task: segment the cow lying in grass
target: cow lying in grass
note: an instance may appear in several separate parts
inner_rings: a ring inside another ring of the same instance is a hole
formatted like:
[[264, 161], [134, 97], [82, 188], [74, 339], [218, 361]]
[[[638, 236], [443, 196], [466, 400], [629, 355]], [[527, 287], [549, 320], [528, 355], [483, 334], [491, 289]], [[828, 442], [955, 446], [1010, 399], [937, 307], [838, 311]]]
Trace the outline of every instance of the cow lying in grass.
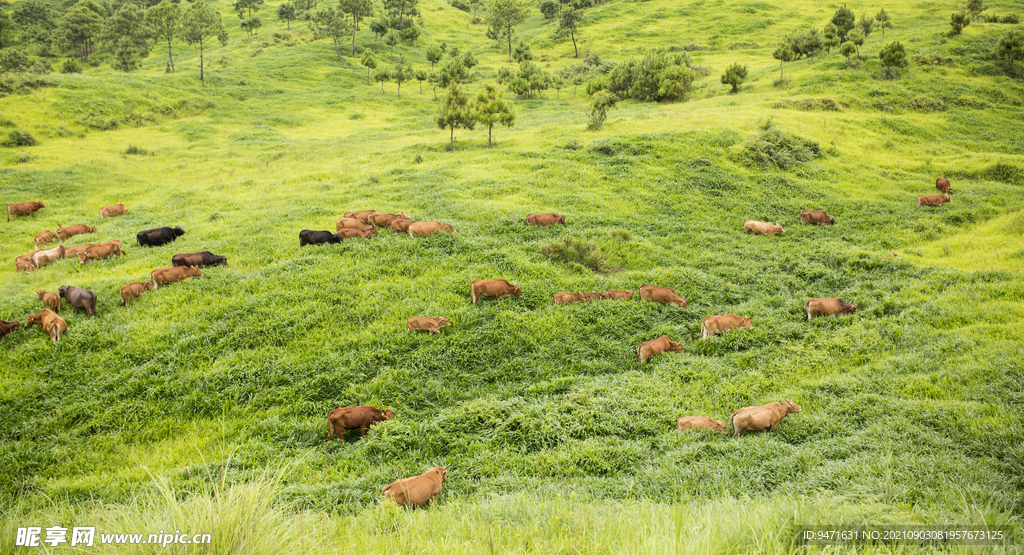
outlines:
[[711, 430], [728, 436], [728, 428], [724, 422], [714, 420], [709, 417], [699, 416], [682, 416], [677, 421], [677, 430], [680, 431], [697, 428]]

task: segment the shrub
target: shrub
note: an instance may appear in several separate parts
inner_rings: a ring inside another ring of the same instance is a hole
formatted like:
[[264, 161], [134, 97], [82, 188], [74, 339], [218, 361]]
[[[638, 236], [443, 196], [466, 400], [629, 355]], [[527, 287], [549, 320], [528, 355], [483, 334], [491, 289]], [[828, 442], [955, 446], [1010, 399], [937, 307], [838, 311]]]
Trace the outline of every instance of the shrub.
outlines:
[[455, 8], [465, 12], [471, 12], [471, 6], [467, 3], [462, 0], [450, 0], [450, 5]]
[[48, 74], [53, 72], [53, 68], [49, 63], [42, 60], [37, 60], [30, 69], [31, 73], [42, 75]]
[[632, 239], [632, 232], [622, 229], [616, 229], [609, 232], [609, 237], [613, 242], [609, 247], [602, 247], [598, 241], [568, 236], [546, 246], [542, 247], [541, 251], [549, 256], [553, 260], [564, 263], [577, 271], [584, 272], [588, 270], [599, 272], [608, 271], [604, 264], [613, 253], [624, 244]]
[[147, 155], [150, 153], [146, 149], [130, 144], [124, 152], [125, 155]]
[[20, 51], [9, 49], [0, 50], [0, 73], [24, 73], [28, 71], [31, 66], [27, 55]]
[[681, 101], [689, 91], [696, 76], [689, 66], [690, 59], [685, 53], [672, 55], [664, 53], [648, 54], [641, 59], [633, 58], [618, 65], [608, 74], [607, 87], [609, 92], [621, 98], [629, 98], [645, 101]]
[[721, 77], [721, 83], [730, 85], [731, 89], [730, 93], [734, 93], [738, 92], [740, 84], [744, 81], [747, 75], [747, 67], [736, 63], [732, 64]]
[[618, 99], [614, 94], [610, 94], [604, 91], [599, 91], [591, 97], [590, 120], [587, 129], [594, 130], [600, 130], [607, 116], [607, 111], [614, 106]]
[[893, 77], [898, 76], [897, 68], [907, 67], [908, 64], [906, 51], [902, 44], [897, 41], [886, 45], [880, 52], [879, 57], [884, 68], [883, 75], [887, 77]]
[[60, 68], [60, 72], [64, 74], [75, 74], [82, 73], [82, 67], [76, 60], [72, 59], [68, 59], [62, 64]]
[[3, 146], [9, 147], [26, 146], [34, 146], [37, 144], [34, 138], [29, 133], [15, 129], [10, 131], [7, 135], [6, 139], [3, 142]]
[[741, 154], [743, 161], [749, 165], [763, 167], [770, 167], [774, 166], [784, 170], [799, 164], [807, 163], [822, 155], [821, 146], [815, 141], [788, 134], [777, 127], [771, 119], [760, 126], [761, 133], [749, 141], [742, 147]]

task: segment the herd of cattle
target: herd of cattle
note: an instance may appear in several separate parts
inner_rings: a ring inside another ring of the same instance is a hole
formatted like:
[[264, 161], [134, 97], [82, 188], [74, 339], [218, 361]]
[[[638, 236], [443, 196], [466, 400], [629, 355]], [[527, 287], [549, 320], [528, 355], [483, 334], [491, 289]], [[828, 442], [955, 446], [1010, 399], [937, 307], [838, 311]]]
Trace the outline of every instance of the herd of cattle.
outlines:
[[[369, 239], [378, 234], [378, 227], [388, 228], [394, 233], [407, 233], [412, 237], [423, 237], [440, 232], [455, 233], [453, 226], [439, 221], [415, 222], [405, 213], [379, 213], [372, 209], [345, 213], [336, 223], [336, 231], [302, 230], [299, 235], [300, 246], [336, 243], [353, 238]], [[96, 227], [81, 224], [59, 227], [55, 233], [47, 230], [35, 236], [36, 251], [16, 257], [16, 270], [28, 273], [62, 258], [78, 258], [80, 263], [125, 254], [120, 240], [64, 247], [63, 241], [76, 235], [96, 232]], [[63, 300], [91, 316], [95, 316], [96, 294], [89, 289], [62, 285], [57, 294], [39, 290], [38, 297], [47, 308], [28, 316], [25, 326], [41, 325], [53, 342], [58, 342], [68, 325], [59, 315]], [[171, 267], [151, 271], [152, 281], [133, 282], [121, 288], [120, 295], [124, 306], [144, 292], [181, 280], [203, 275], [199, 268], [227, 263], [227, 258], [206, 251], [173, 255]], [[433, 467], [422, 475], [397, 480], [382, 490], [382, 495], [403, 506], [416, 507], [437, 499], [447, 475], [446, 467]], [[738, 409], [730, 417], [734, 438], [746, 431], [774, 430], [787, 415], [802, 411], [800, 405], [785, 401]], [[328, 413], [328, 439], [342, 438], [345, 431], [358, 429], [362, 438], [373, 424], [394, 419], [392, 410], [368, 406], [337, 408]], [[520, 286], [503, 279], [479, 279], [470, 284], [471, 303], [476, 303], [483, 297], [502, 299], [523, 294]], [[750, 318], [727, 314], [707, 316], [701, 322], [700, 339], [705, 340], [716, 334], [741, 329], [754, 329]], [[838, 298], [813, 298], [804, 303], [804, 313], [808, 320], [819, 316], [853, 314], [858, 306]], [[581, 293], [558, 292], [553, 294], [553, 304], [558, 304], [604, 300], [631, 300], [634, 291], [610, 290], [605, 292]], [[687, 309], [687, 300], [670, 288], [643, 284], [639, 289], [639, 299]], [[662, 353], [683, 351], [683, 345], [664, 335], [639, 345], [636, 350], [639, 362], [645, 362]], [[140, 246], [160, 246], [171, 242], [185, 233], [180, 227], [163, 227], [139, 232], [136, 239]], [[723, 422], [704, 416], [682, 416], [677, 421], [678, 431], [701, 428], [728, 435], [728, 426]], [[407, 330], [437, 333], [451, 324], [446, 317], [418, 317], [407, 318]], [[918, 205], [939, 206], [950, 201], [950, 185], [947, 179], [938, 178], [935, 185], [943, 194], [919, 196]], [[769, 236], [786, 232], [779, 224], [750, 220], [744, 223], [743, 233]], [[822, 210], [804, 210], [800, 215], [800, 224], [835, 225], [835, 219]], [[529, 226], [566, 225], [565, 216], [554, 214], [529, 214], [525, 220]], [[8, 205], [8, 221], [15, 215], [30, 215], [47, 206], [41, 202], [23, 202]], [[100, 208], [100, 218], [128, 214], [125, 205], [119, 204]], [[0, 338], [17, 328], [21, 323], [0, 321]], [[62, 244], [54, 248], [40, 249], [55, 240]]]

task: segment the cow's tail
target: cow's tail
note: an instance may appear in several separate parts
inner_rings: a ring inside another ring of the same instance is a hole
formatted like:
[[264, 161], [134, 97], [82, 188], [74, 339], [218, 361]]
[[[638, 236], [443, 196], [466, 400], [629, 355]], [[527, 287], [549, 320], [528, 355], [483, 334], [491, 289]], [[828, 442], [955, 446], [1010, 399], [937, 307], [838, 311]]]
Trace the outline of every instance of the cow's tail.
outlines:
[[472, 303], [476, 303], [478, 299], [476, 290], [475, 289], [475, 284], [471, 284], [471, 295]]
[[730, 423], [732, 426], [734, 432], [734, 436], [732, 437], [738, 437], [738, 435], [735, 423], [735, 417], [738, 412], [739, 411], [735, 411], [730, 417]]
[[382, 495], [386, 498], [390, 496], [393, 497], [393, 493], [392, 495], [390, 491], [392, 488], [393, 484], [385, 487], [382, 491]]
[[707, 339], [708, 335], [707, 334], [707, 319], [705, 318], [706, 319], [702, 320], [700, 331], [701, 338], [702, 340]]
[[643, 361], [641, 350], [642, 350], [642, 346], [643, 345], [637, 347], [637, 349], [638, 361], [642, 363]]
[[811, 301], [809, 300], [805, 302], [804, 308], [805, 316], [806, 314], [808, 320], [812, 319], [811, 318], [809, 310], [809, 305]]

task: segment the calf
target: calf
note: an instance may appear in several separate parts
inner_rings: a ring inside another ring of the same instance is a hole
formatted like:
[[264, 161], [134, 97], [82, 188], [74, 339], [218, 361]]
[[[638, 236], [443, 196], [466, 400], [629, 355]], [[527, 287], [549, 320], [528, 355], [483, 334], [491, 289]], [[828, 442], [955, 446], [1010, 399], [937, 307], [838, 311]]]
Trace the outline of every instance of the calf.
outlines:
[[949, 195], [935, 194], [931, 194], [929, 195], [919, 195], [918, 200], [917, 207], [926, 206], [941, 206], [942, 204], [951, 202], [951, 198]]
[[140, 246], [160, 246], [172, 242], [186, 233], [181, 227], [176, 226], [175, 228], [165, 227], [155, 228], [138, 232], [137, 235], [137, 241]]
[[557, 224], [565, 225], [565, 215], [549, 214], [528, 214], [526, 221], [526, 225], [545, 226]]
[[52, 342], [55, 343], [60, 340], [63, 334], [67, 329], [67, 322], [47, 308], [38, 313], [29, 315], [25, 326], [40, 325], [43, 329], [50, 337]]
[[746, 430], [759, 431], [767, 429], [773, 432], [783, 418], [789, 414], [801, 412], [801, 407], [788, 400], [759, 406], [741, 408], [730, 415], [735, 438]]
[[121, 257], [124, 253], [121, 247], [121, 242], [117, 240], [108, 242], [90, 246], [83, 252], [79, 253], [80, 264], [84, 264], [86, 260], [95, 260], [114, 256]]
[[65, 249], [62, 245], [52, 249], [37, 251], [32, 255], [32, 263], [35, 268], [39, 268], [47, 264], [51, 263], [64, 257]]
[[339, 440], [343, 440], [343, 435], [346, 430], [360, 429], [360, 438], [364, 437], [370, 426], [378, 422], [392, 420], [393, 414], [391, 409], [381, 409], [371, 406], [338, 407], [327, 414], [329, 429], [329, 440], [333, 440], [336, 434]]
[[711, 419], [710, 417], [696, 416], [682, 416], [677, 421], [677, 430], [681, 432], [685, 430], [696, 428], [705, 429], [728, 435], [728, 430], [727, 426], [724, 422]]
[[780, 233], [784, 233], [783, 226], [769, 222], [756, 221], [752, 220], [747, 220], [744, 225], [744, 234], [766, 235], [771, 236]]
[[481, 297], [497, 297], [499, 301], [506, 297], [511, 296], [521, 297], [521, 288], [517, 285], [510, 284], [507, 280], [502, 279], [498, 280], [476, 280], [471, 283], [471, 293], [472, 303], [476, 303]]
[[375, 229], [366, 229], [364, 230], [347, 228], [339, 229], [336, 235], [340, 241], [341, 240], [356, 238], [371, 239], [376, 233]]
[[402, 213], [393, 214], [387, 213], [371, 213], [367, 218], [368, 222], [378, 226], [389, 227], [394, 220], [399, 219], [409, 219], [409, 215]]
[[641, 300], [649, 300], [662, 303], [671, 306], [675, 306], [685, 308], [688, 306], [686, 299], [676, 294], [674, 289], [649, 285], [642, 285], [639, 290]]
[[441, 317], [411, 317], [407, 319], [407, 326], [409, 331], [428, 331], [431, 333], [439, 333], [439, 329], [451, 325], [447, 318]]
[[591, 292], [586, 293], [578, 293], [580, 300], [585, 301], [590, 301], [599, 300], [603, 299], [603, 293]]
[[155, 288], [172, 283], [195, 277], [202, 277], [203, 275], [199, 268], [195, 266], [164, 268], [153, 270], [151, 273], [152, 279], [155, 285]]
[[12, 216], [23, 215], [34, 215], [35, 212], [47, 206], [43, 202], [35, 201], [30, 201], [28, 202], [20, 202], [7, 205], [8, 216], [7, 221], [10, 221]]
[[31, 273], [36, 268], [33, 263], [33, 259], [36, 254], [43, 251], [36, 251], [20, 255], [16, 259], [16, 271], [24, 271], [27, 273]]
[[6, 321], [0, 320], [0, 338], [1, 338], [12, 332], [17, 328], [21, 326], [21, 323], [17, 321]]
[[945, 195], [949, 195], [951, 191], [951, 186], [949, 181], [945, 178], [940, 177], [936, 179], [935, 184], [936, 188], [940, 191]]
[[684, 352], [683, 344], [671, 341], [667, 335], [664, 335], [659, 338], [642, 343], [637, 349], [639, 362], [643, 362], [648, 360], [653, 357], [666, 352]]
[[313, 244], [338, 243], [342, 240], [337, 235], [328, 231], [302, 230], [299, 235], [300, 241], [300, 247], [303, 246]]
[[51, 310], [56, 313], [59, 313], [61, 308], [61, 297], [57, 294], [46, 291], [37, 291], [38, 298]]
[[102, 218], [125, 215], [127, 214], [127, 210], [124, 204], [118, 204], [101, 207], [99, 210], [99, 216]]
[[858, 305], [845, 302], [838, 298], [814, 298], [807, 301], [804, 306], [804, 311], [808, 320], [818, 316], [827, 315], [837, 315], [854, 314]]
[[750, 317], [739, 317], [733, 314], [722, 315], [710, 316], [703, 319], [701, 326], [701, 339], [706, 339], [714, 334], [741, 328], [753, 329]]
[[447, 471], [447, 467], [435, 467], [420, 475], [395, 481], [383, 489], [382, 494], [385, 499], [391, 498], [400, 506], [419, 507], [429, 502], [436, 501], [442, 489], [442, 484], [446, 479]]
[[82, 234], [95, 233], [97, 229], [96, 227], [89, 226], [85, 224], [77, 224], [75, 225], [59, 227], [56, 232], [61, 241], [64, 241], [71, 237]]
[[35, 247], [38, 251], [43, 246], [55, 240], [59, 240], [59, 236], [55, 233], [46, 229], [45, 231], [40, 233], [35, 236], [34, 241]]
[[98, 245], [101, 243], [85, 243], [83, 244], [66, 247], [65, 248], [64, 258], [79, 258], [81, 254], [86, 252], [89, 247]]
[[608, 290], [602, 294], [603, 299], [616, 300], [629, 300], [633, 298], [634, 294], [632, 291], [612, 290]]
[[173, 267], [187, 266], [206, 267], [208, 266], [227, 265], [227, 257], [216, 255], [209, 251], [203, 251], [194, 253], [180, 253], [173, 256], [171, 261]]
[[361, 210], [363, 211], [347, 212], [343, 214], [343, 218], [353, 218], [361, 221], [365, 223], [369, 223], [369, 216], [377, 211], [374, 210]]
[[433, 233], [447, 232], [451, 233], [455, 232], [454, 227], [448, 224], [443, 223], [439, 221], [433, 221], [431, 222], [417, 222], [413, 223], [408, 226], [408, 232], [411, 237], [424, 237]]
[[401, 233], [408, 233], [409, 227], [418, 222], [408, 219], [400, 218], [392, 221], [390, 228], [394, 234], [396, 232]]
[[336, 229], [339, 230], [348, 228], [353, 229], [367, 230], [369, 229], [376, 230], [376, 226], [373, 225], [354, 218], [342, 218], [336, 221]]
[[128, 307], [129, 301], [139, 296], [146, 291], [155, 289], [155, 284], [151, 281], [140, 281], [131, 283], [125, 286], [120, 289], [120, 296], [125, 307]]
[[828, 216], [826, 212], [821, 210], [805, 210], [800, 213], [800, 221], [801, 225], [807, 224], [809, 223], [819, 225], [834, 225], [835, 221], [833, 217]]
[[553, 295], [553, 304], [557, 304], [572, 303], [577, 302], [582, 300], [579, 294], [571, 293], [558, 292]]
[[61, 286], [58, 290], [60, 297], [64, 298], [72, 306], [79, 309], [85, 310], [89, 316], [95, 316], [95, 310], [97, 298], [94, 292], [87, 289], [71, 286]]

